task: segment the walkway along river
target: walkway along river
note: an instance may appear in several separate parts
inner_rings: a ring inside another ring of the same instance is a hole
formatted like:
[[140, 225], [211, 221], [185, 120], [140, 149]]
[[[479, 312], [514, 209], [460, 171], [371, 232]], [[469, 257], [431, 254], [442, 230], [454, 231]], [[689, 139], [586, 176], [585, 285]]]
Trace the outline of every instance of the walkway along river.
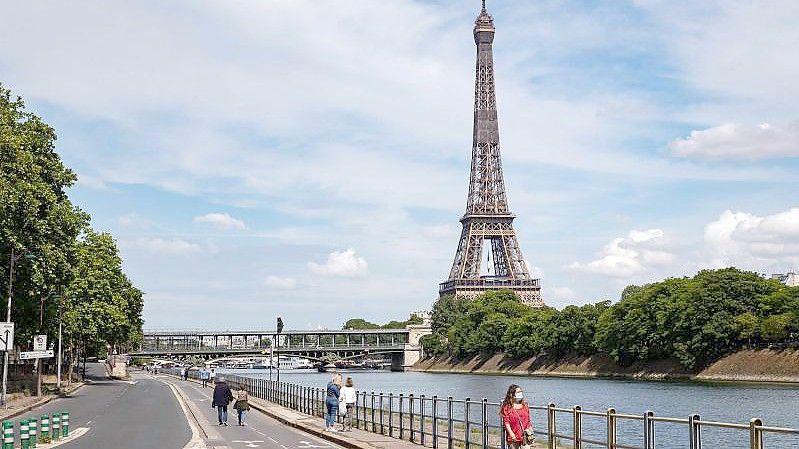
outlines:
[[[761, 418], [766, 426], [799, 428], [799, 386], [795, 385], [649, 381], [633, 381], [598, 379], [540, 378], [485, 375], [375, 372], [371, 371], [352, 371], [341, 374], [352, 377], [359, 391], [422, 395], [477, 400], [484, 398], [497, 403], [509, 384], [513, 382], [522, 386], [531, 405], [545, 405], [552, 401], [559, 407], [569, 408], [579, 404], [584, 410], [605, 411], [612, 406], [617, 412], [640, 416], [651, 410], [657, 416], [685, 418], [698, 413], [702, 420], [747, 424], [752, 417]], [[748, 430], [703, 428], [701, 438], [703, 448], [722, 449], [749, 448]], [[656, 427], [657, 448], [689, 448], [686, 425], [658, 423]], [[307, 386], [323, 387], [332, 374], [292, 370], [281, 373], [281, 381]], [[618, 424], [618, 443], [641, 446], [642, 422], [620, 420]], [[584, 416], [582, 427], [583, 437], [605, 441], [606, 425], [604, 418]], [[799, 435], [766, 435], [764, 448], [791, 449], [799, 448]], [[267, 370], [232, 370], [231, 374], [262, 379], [270, 377]], [[569, 435], [572, 431], [571, 416], [558, 415], [558, 433]], [[546, 430], [546, 411], [535, 411], [533, 415], [534, 426], [539, 430]], [[564, 447], [571, 447], [569, 441], [563, 441]], [[496, 423], [496, 417], [490, 415], [489, 420]], [[583, 448], [599, 447], [585, 444]]]

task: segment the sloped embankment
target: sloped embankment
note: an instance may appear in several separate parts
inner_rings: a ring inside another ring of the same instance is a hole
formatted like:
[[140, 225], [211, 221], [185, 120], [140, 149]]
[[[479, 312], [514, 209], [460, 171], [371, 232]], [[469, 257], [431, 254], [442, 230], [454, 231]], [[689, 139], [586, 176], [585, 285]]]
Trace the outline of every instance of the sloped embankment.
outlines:
[[799, 382], [799, 350], [744, 350], [721, 359], [700, 372], [690, 371], [683, 368], [674, 360], [664, 360], [646, 363], [640, 363], [627, 367], [621, 367], [606, 355], [582, 356], [574, 356], [553, 360], [542, 357], [521, 360], [508, 358], [501, 354], [490, 357], [476, 357], [466, 360], [458, 360], [450, 358], [429, 358], [421, 360], [413, 367], [413, 371], [449, 373], [473, 373], [571, 377], [615, 377], [649, 379], [691, 379], [737, 381], [786, 382]]

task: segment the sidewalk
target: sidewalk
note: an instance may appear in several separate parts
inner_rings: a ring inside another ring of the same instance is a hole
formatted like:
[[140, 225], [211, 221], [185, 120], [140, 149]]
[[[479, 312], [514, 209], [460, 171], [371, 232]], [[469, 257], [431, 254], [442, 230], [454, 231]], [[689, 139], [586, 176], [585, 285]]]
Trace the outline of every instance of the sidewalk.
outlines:
[[[354, 428], [351, 432], [324, 432], [325, 424], [323, 418], [315, 417], [251, 396], [248, 401], [252, 409], [259, 411], [283, 424], [347, 448], [354, 449], [418, 449], [424, 446], [395, 438]], [[201, 384], [197, 379], [189, 379], [190, 382]]]
[[[47, 394], [40, 397], [30, 396], [9, 395], [10, 400], [7, 403], [7, 407], [0, 407], [0, 421], [11, 419], [32, 409], [47, 403], [60, 396], [56, 394]], [[70, 386], [63, 389], [63, 394], [67, 395], [73, 392], [84, 384], [81, 382], [73, 382]]]
[[[324, 431], [325, 426], [324, 419], [308, 415], [250, 396], [249, 402], [252, 408], [262, 412], [282, 423], [329, 441], [351, 449], [418, 449], [423, 446], [395, 438], [354, 428], [347, 432], [328, 432]], [[337, 424], [337, 428], [341, 425]]]

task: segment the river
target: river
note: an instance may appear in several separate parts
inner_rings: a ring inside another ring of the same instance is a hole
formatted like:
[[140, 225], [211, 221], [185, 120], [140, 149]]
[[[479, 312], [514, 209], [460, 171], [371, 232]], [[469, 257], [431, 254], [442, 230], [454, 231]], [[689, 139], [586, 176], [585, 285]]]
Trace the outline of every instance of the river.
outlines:
[[[799, 385], [722, 383], [678, 381], [641, 381], [457, 374], [441, 374], [410, 372], [353, 371], [342, 374], [353, 377], [357, 389], [367, 391], [446, 397], [479, 399], [486, 398], [490, 401], [499, 402], [509, 384], [516, 383], [524, 389], [528, 401], [533, 405], [544, 405], [551, 401], [561, 407], [582, 406], [584, 410], [604, 411], [611, 407], [622, 413], [640, 415], [649, 409], [659, 416], [686, 418], [692, 414], [699, 414], [703, 420], [719, 421], [746, 424], [754, 417], [762, 418], [765, 425], [772, 426], [799, 428]], [[748, 430], [702, 429], [703, 448], [720, 449], [748, 448]], [[657, 448], [688, 448], [686, 425], [658, 423], [656, 428]], [[297, 370], [283, 370], [280, 381], [323, 387], [332, 374]], [[619, 443], [641, 446], [641, 422], [619, 423]], [[765, 447], [771, 449], [799, 449], [799, 436], [767, 435]], [[584, 416], [584, 436], [602, 441], [606, 432], [603, 418]], [[268, 379], [268, 370], [233, 370], [235, 374]], [[570, 416], [558, 415], [558, 432], [571, 432]], [[536, 410], [533, 415], [534, 426], [541, 430], [546, 429], [546, 415]]]

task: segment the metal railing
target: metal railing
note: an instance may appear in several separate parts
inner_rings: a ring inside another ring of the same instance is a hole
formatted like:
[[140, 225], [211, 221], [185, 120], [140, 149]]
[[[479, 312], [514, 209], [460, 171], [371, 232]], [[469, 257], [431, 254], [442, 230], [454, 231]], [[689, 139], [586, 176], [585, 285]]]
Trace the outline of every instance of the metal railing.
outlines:
[[[434, 448], [506, 449], [505, 433], [499, 414], [500, 403], [488, 401], [485, 397], [478, 400], [408, 394], [357, 391], [357, 400], [353, 413], [353, 427]], [[717, 429], [741, 432], [735, 439], [743, 444], [748, 440], [748, 449], [766, 449], [766, 435], [782, 435], [790, 439], [785, 448], [799, 447], [799, 429], [766, 426], [760, 418], [752, 418], [747, 425], [703, 420], [696, 414], [683, 418], [655, 416], [651, 410], [639, 415], [619, 413], [613, 407], [603, 412], [584, 410], [580, 405], [565, 409], [550, 403], [544, 406], [530, 405], [531, 412], [544, 414], [545, 429], [534, 429], [535, 434], [542, 437], [545, 449], [571, 448], [576, 449], [602, 448], [611, 449], [657, 449], [657, 429], [667, 425], [683, 427], [688, 449], [702, 449], [702, 430]], [[313, 416], [324, 417], [326, 389], [264, 379], [224, 374], [226, 381], [233, 387], [244, 386], [252, 396]], [[598, 436], [584, 432], [586, 419], [601, 420], [604, 435]], [[637, 443], [621, 440], [619, 430], [622, 425], [638, 427], [633, 438], [627, 431], [627, 439], [637, 439]], [[163, 372], [178, 375], [178, 369], [164, 369]], [[190, 376], [197, 379], [198, 371], [190, 371]], [[565, 421], [561, 415], [569, 415]]]

